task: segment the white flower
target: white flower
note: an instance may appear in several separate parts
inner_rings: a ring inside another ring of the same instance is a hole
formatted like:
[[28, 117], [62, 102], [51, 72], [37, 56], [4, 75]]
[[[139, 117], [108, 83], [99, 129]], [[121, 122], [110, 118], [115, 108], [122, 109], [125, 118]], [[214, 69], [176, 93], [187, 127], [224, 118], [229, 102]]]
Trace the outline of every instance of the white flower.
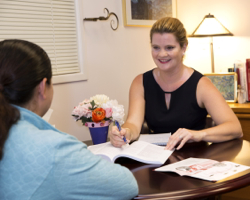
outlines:
[[116, 105], [118, 105], [118, 104], [117, 100], [110, 100], [108, 101], [102, 105], [103, 110], [104, 109], [111, 108]]
[[117, 120], [120, 124], [121, 126], [124, 122], [123, 119], [125, 114], [124, 113], [124, 107], [123, 105], [119, 105], [117, 101], [118, 100], [111, 100], [109, 101], [104, 104], [103, 104], [102, 108], [106, 109], [107, 108], [112, 108], [112, 117], [113, 121]]
[[109, 97], [105, 95], [101, 94], [103, 95], [96, 95], [90, 98], [90, 101], [94, 100], [95, 104], [96, 104], [101, 107], [102, 107], [102, 105], [108, 101], [109, 101]]

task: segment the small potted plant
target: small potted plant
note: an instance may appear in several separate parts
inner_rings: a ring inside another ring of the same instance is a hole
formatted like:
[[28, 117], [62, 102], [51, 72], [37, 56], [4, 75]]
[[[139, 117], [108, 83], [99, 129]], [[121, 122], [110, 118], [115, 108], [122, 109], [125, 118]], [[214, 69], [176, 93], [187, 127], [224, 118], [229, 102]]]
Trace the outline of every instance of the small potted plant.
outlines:
[[124, 122], [123, 120], [124, 114], [124, 109], [123, 105], [119, 105], [117, 101], [118, 100], [110, 100], [108, 96], [102, 94], [100, 95], [96, 95], [79, 103], [73, 110], [72, 113], [73, 118], [74, 117], [75, 121], [81, 120], [83, 124], [89, 128], [93, 144], [97, 144], [102, 143], [107, 141], [107, 138], [109, 126], [112, 121], [117, 121], [121, 124], [125, 123]]

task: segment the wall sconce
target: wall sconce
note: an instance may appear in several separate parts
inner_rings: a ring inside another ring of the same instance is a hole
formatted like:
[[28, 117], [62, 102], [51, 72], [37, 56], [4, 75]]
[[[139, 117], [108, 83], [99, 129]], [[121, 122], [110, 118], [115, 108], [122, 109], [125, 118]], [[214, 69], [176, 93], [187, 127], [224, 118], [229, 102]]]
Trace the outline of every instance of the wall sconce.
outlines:
[[117, 25], [115, 29], [113, 26], [114, 22], [113, 18], [110, 23], [112, 30], [117, 30], [117, 29], [119, 25], [119, 21], [117, 15], [114, 13], [113, 12], [109, 13], [109, 10], [106, 8], [104, 8], [104, 13], [106, 10], [107, 14], [107, 17], [99, 16], [101, 17], [95, 18], [84, 18], [83, 21], [91, 21], [104, 20], [108, 20], [111, 15], [114, 15], [117, 21], [116, 23]]
[[233, 34], [218, 21], [214, 16], [209, 13], [209, 14], [205, 16], [201, 22], [195, 30], [189, 37], [211, 37], [210, 47], [211, 55], [211, 70], [213, 74], [214, 72], [214, 62], [213, 43], [213, 36], [233, 36]]

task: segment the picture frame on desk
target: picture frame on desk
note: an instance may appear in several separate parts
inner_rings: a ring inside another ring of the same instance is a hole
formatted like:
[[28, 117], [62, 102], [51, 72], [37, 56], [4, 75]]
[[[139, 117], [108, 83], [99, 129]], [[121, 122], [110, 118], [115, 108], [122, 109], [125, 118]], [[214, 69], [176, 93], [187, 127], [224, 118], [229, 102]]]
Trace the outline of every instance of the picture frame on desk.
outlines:
[[221, 93], [227, 102], [236, 102], [237, 100], [237, 73], [235, 72], [230, 72], [226, 73], [215, 73], [205, 74], [203, 75], [210, 79], [215, 86]]
[[127, 26], [146, 27], [150, 27], [159, 19], [165, 17], [176, 17], [176, 1], [178, 0], [159, 0], [155, 1], [149, 0], [123, 0], [123, 7], [124, 25]]

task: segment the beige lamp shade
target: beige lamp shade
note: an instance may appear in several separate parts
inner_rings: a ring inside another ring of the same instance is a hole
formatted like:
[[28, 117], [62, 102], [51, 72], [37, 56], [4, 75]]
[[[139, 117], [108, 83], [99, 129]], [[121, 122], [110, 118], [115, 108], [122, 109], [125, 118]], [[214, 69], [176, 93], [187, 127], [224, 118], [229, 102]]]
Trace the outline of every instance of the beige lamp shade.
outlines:
[[215, 15], [208, 14], [210, 15], [206, 15], [199, 25], [195, 30], [189, 37], [199, 37], [216, 36], [232, 36], [233, 34], [218, 21], [214, 16]]
[[214, 62], [213, 43], [213, 36], [233, 36], [233, 34], [218, 21], [214, 16], [214, 15], [209, 14], [207, 15], [206, 15], [198, 26], [195, 30], [189, 37], [211, 37], [210, 47], [211, 55], [211, 72], [214, 73], [215, 71], [214, 66]]

